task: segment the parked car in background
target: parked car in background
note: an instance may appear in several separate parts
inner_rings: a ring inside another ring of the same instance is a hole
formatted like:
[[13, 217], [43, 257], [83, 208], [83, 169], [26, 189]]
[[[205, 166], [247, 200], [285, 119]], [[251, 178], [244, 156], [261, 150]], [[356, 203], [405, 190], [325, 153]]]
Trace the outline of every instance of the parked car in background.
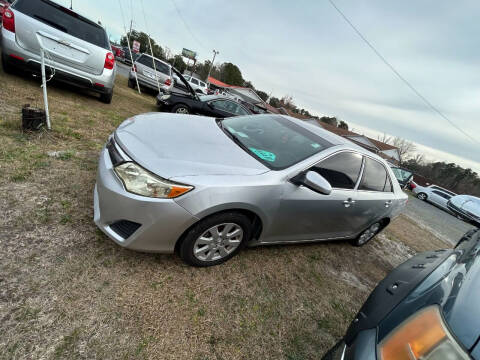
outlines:
[[382, 280], [368, 298], [349, 327], [343, 339], [324, 356], [323, 360], [352, 359], [358, 360], [429, 359], [471, 359], [480, 360], [480, 308], [477, 303], [480, 296], [480, 230], [472, 230], [461, 238], [454, 249], [430, 251], [418, 254], [396, 268]]
[[174, 86], [167, 87], [162, 88], [157, 97], [157, 105], [161, 111], [173, 112], [183, 114], [196, 114], [222, 118], [243, 115], [253, 114], [247, 107], [229, 98], [213, 95], [200, 95], [192, 88], [190, 84], [176, 69], [172, 68], [174, 81]]
[[40, 48], [43, 47], [47, 52], [47, 71], [50, 75], [54, 70], [54, 79], [66, 82], [75, 86], [92, 90], [100, 94], [100, 99], [106, 103], [110, 103], [112, 98], [116, 71], [116, 65], [107, 34], [104, 28], [96, 23], [50, 0], [18, 0], [3, 13], [3, 25], [1, 29], [2, 64], [5, 72], [12, 72], [15, 67], [25, 69], [34, 73], [41, 73], [40, 65], [41, 61]]
[[339, 136], [294, 118], [270, 114], [232, 117], [223, 119], [189, 115], [151, 113], [136, 116], [122, 123], [110, 138], [100, 157], [94, 196], [95, 224], [119, 245], [135, 250], [166, 253], [177, 251], [186, 263], [196, 266], [210, 266], [226, 261], [247, 245], [285, 244], [329, 240], [350, 240], [354, 246], [364, 245], [389, 224], [404, 208], [408, 197], [403, 193], [390, 168], [383, 159]]
[[417, 184], [412, 190], [419, 200], [426, 201], [439, 207], [446, 211], [451, 212], [450, 211], [447, 205], [448, 201], [453, 197], [458, 195], [450, 191], [440, 187], [436, 185], [430, 185], [426, 187], [420, 186]]
[[2, 20], [3, 14], [5, 10], [13, 1], [14, 0], [0, 0], [0, 24], [2, 24]]
[[196, 114], [214, 117], [224, 118], [227, 117], [252, 114], [246, 107], [232, 100], [222, 96], [210, 95], [200, 95], [195, 98], [191, 97], [189, 94], [168, 93], [164, 94], [159, 94], [157, 98], [157, 105], [161, 111], [164, 111], [183, 114]]
[[451, 211], [460, 218], [473, 224], [480, 227], [480, 198], [472, 196], [466, 195], [458, 195], [453, 197], [448, 201], [447, 205], [450, 211]]
[[139, 56], [135, 61], [132, 67], [129, 75], [128, 84], [129, 88], [136, 88], [135, 72], [138, 79], [139, 85], [145, 87], [158, 91], [158, 85], [162, 86], [164, 85], [169, 88], [173, 82], [173, 74], [171, 65], [157, 58], [153, 58], [149, 55], [144, 53]]
[[111, 48], [116, 60], [117, 60], [121, 61], [125, 56], [124, 50], [120, 47], [119, 47], [112, 45]]
[[402, 189], [406, 189], [409, 185], [413, 178], [413, 173], [410, 171], [406, 169], [391, 165], [392, 170]]
[[194, 89], [195, 92], [200, 93], [206, 95], [208, 94], [208, 87], [206, 83], [196, 78], [189, 75], [183, 75], [185, 79], [189, 82], [190, 86]]

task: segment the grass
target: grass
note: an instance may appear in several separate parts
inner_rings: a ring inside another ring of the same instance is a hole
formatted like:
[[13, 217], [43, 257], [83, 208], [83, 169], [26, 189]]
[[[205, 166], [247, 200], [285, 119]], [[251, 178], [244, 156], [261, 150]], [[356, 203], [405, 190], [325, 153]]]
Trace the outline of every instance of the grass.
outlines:
[[[187, 267], [175, 256], [134, 253], [118, 247], [94, 226], [92, 204], [98, 154], [110, 133], [125, 119], [139, 113], [156, 111], [152, 95], [140, 95], [126, 86], [126, 78], [118, 77], [112, 104], [106, 105], [87, 94], [54, 84], [48, 88], [53, 131], [49, 132], [23, 133], [20, 126], [20, 109], [25, 102], [41, 107], [41, 92], [37, 82], [30, 78], [0, 73], [0, 170], [0, 275], [0, 334], [0, 359], [44, 358], [49, 359], [93, 358], [112, 359], [316, 359], [342, 336], [353, 316], [376, 284], [390, 270], [416, 251], [447, 246], [402, 216], [393, 222], [385, 234], [359, 250], [343, 242], [248, 249], [227, 263], [213, 268], [201, 269]], [[59, 156], [48, 156], [55, 151]]]

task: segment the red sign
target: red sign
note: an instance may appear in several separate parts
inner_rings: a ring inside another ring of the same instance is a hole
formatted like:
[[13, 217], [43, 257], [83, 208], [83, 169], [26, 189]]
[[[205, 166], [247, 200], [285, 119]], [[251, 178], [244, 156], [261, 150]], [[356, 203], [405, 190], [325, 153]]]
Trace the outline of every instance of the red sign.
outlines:
[[134, 39], [132, 46], [132, 48], [133, 52], [138, 53], [140, 50], [140, 42], [139, 42], [135, 40]]

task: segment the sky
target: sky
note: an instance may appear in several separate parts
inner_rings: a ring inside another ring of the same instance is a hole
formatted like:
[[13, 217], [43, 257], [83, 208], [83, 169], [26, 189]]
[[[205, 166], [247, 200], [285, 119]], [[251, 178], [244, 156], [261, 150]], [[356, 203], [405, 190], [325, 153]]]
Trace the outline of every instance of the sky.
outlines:
[[[425, 0], [421, 1], [335, 0], [336, 4], [365, 37], [423, 96], [474, 140], [470, 139], [433, 111], [397, 77], [358, 36], [327, 0], [294, 1], [286, 0], [231, 0], [222, 2], [211, 0], [73, 0], [73, 9], [105, 25], [112, 40], [118, 40], [124, 32], [123, 12], [126, 24], [133, 18], [133, 28], [150, 33], [157, 43], [175, 53], [180, 53], [183, 47], [196, 51], [200, 61], [212, 58], [212, 49], [219, 50], [215, 63], [231, 62], [239, 66], [245, 79], [251, 81], [255, 87], [277, 97], [292, 95], [296, 105], [318, 115], [335, 116], [345, 121], [359, 132], [374, 136], [384, 133], [413, 141], [429, 160], [455, 162], [464, 167], [469, 167], [480, 174], [480, 121], [476, 120], [480, 112], [480, 48], [478, 44], [480, 3], [475, 0], [466, 0], [459, 2]], [[68, 6], [71, 0], [55, 0]]]

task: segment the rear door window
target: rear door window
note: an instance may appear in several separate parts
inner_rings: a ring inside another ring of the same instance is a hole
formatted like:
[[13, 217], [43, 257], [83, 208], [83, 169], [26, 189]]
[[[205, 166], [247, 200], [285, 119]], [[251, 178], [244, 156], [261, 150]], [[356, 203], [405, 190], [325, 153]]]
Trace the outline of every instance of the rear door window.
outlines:
[[389, 177], [386, 171], [384, 166], [379, 162], [369, 158], [365, 158], [365, 165], [362, 179], [358, 190], [375, 191], [381, 192], [386, 191], [391, 191], [391, 186]]
[[359, 154], [351, 152], [343, 152], [332, 156], [314, 166], [311, 170], [315, 171], [324, 177], [330, 183], [333, 188], [348, 189], [354, 189], [360, 173], [362, 162], [362, 156]]
[[18, 0], [12, 7], [13, 9], [31, 17], [52, 27], [80, 39], [105, 49], [110, 50], [109, 42], [104, 28], [97, 24], [49, 0]]
[[443, 192], [437, 190], [433, 190], [433, 193], [447, 200], [448, 200], [452, 197], [451, 196]]
[[193, 78], [190, 80], [193, 84], [198, 85], [199, 85], [199, 84], [198, 80], [197, 80]]

